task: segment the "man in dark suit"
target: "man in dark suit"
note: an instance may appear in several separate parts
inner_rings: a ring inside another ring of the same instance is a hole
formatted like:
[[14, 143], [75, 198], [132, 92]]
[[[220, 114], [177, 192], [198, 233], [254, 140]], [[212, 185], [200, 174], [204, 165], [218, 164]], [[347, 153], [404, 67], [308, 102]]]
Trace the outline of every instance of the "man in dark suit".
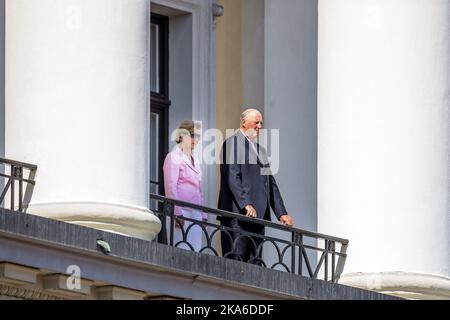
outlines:
[[[293, 226], [293, 220], [287, 213], [279, 190], [275, 180], [271, 173], [266, 151], [256, 141], [263, 122], [261, 113], [255, 109], [248, 109], [242, 113], [240, 128], [236, 133], [224, 142], [222, 149], [222, 162], [220, 166], [221, 182], [218, 208], [224, 210], [239, 213], [251, 218], [258, 218], [270, 221], [270, 206], [281, 223], [289, 226]], [[259, 247], [262, 241], [264, 233], [264, 226], [254, 223], [238, 221], [239, 220], [220, 217], [221, 225], [231, 229], [234, 231], [223, 231], [221, 235], [222, 251], [223, 256], [229, 258], [257, 264], [261, 263], [261, 251]], [[242, 231], [258, 234], [262, 236], [251, 236], [243, 234]]]

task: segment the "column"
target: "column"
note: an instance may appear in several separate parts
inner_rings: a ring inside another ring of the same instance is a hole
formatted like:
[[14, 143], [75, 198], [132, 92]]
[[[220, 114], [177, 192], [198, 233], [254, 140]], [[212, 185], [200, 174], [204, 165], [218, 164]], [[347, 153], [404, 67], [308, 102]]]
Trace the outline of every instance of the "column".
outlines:
[[149, 66], [148, 62], [150, 2], [146, 0], [41, 0], [37, 1], [21, 0], [6, 1], [6, 126], [5, 157], [38, 165], [36, 184], [27, 212], [42, 216], [149, 240], [153, 239], [160, 229], [159, 219], [148, 210], [149, 154]]
[[448, 140], [450, 99], [449, 94], [450, 2], [446, 0], [349, 0], [333, 1], [319, 0], [318, 121], [318, 228], [320, 232], [348, 238], [350, 242], [347, 261], [340, 282], [346, 284], [411, 298], [450, 298], [449, 213], [448, 209], [449, 191], [449, 145]]

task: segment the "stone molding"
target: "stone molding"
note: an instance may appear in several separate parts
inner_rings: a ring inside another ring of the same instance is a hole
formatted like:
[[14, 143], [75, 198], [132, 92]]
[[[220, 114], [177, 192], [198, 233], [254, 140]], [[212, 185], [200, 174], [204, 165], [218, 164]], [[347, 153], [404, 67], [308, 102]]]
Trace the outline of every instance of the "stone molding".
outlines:
[[27, 300], [64, 300], [64, 298], [54, 295], [43, 292], [42, 291], [33, 289], [16, 287], [4, 284], [0, 284], [0, 297], [3, 296], [10, 297]]

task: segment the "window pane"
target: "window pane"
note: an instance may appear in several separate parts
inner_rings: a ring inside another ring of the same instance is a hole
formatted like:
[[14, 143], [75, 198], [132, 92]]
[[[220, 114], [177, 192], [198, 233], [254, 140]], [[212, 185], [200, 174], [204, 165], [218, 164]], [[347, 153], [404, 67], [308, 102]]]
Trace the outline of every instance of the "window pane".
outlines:
[[151, 34], [150, 55], [151, 63], [150, 61], [151, 83], [151, 91], [153, 92], [160, 93], [159, 74], [159, 26], [155, 24], [151, 24]]
[[160, 118], [159, 114], [151, 112], [150, 121], [150, 180], [153, 182], [159, 182], [159, 143], [159, 126]]
[[[158, 113], [151, 112], [150, 117], [150, 193], [156, 194], [160, 194], [159, 185], [159, 141], [160, 117]], [[154, 200], [150, 200], [150, 210], [158, 210], [158, 202]]]
[[[150, 183], [150, 193], [155, 194], [159, 194], [159, 188], [158, 184], [152, 183]], [[158, 203], [160, 203], [156, 200], [151, 200], [150, 203], [150, 209], [153, 211], [158, 211]]]

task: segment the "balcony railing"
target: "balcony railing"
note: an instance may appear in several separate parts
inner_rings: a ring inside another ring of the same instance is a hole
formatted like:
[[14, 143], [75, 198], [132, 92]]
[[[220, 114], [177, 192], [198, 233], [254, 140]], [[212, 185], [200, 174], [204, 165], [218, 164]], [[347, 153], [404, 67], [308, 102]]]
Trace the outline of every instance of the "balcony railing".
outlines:
[[[257, 259], [260, 265], [265, 267], [284, 271], [327, 281], [337, 282], [342, 271], [345, 263], [348, 240], [308, 231], [271, 222], [225, 211], [206, 207], [157, 195], [151, 193], [150, 197], [157, 206], [151, 209], [158, 215], [162, 223], [162, 229], [156, 241], [175, 247], [183, 247], [194, 251], [194, 247], [187, 240], [190, 232], [196, 227], [201, 229], [203, 241], [203, 245], [199, 252], [220, 256], [216, 245], [220, 233], [230, 242], [232, 251], [227, 253], [227, 257], [233, 257], [239, 260], [243, 260], [234, 252], [236, 243], [233, 238], [248, 237], [250, 242], [255, 246], [255, 241], [249, 239], [253, 238], [259, 239], [260, 244], [255, 248], [258, 255]], [[175, 206], [201, 211], [206, 213], [210, 216], [230, 218], [243, 222], [258, 224], [265, 227], [265, 235], [243, 231], [239, 231], [210, 221], [204, 222], [181, 216], [176, 216], [174, 210]], [[174, 231], [178, 220], [191, 222], [186, 228], [187, 222], [180, 226], [182, 234], [182, 240], [174, 244]], [[272, 254], [266, 254], [271, 249]], [[273, 237], [273, 233], [278, 234]]]
[[[0, 158], [0, 163], [2, 166], [0, 176], [7, 179], [0, 196], [0, 203], [3, 207], [8, 190], [10, 191], [10, 209], [22, 212], [24, 211], [24, 203], [27, 203], [31, 197], [32, 189], [35, 184], [34, 177], [37, 169], [36, 165], [3, 158]], [[25, 178], [24, 171], [28, 171], [28, 178]], [[24, 183], [27, 183], [27, 187], [24, 191]], [[17, 199], [17, 208], [16, 205], [16, 197]], [[16, 192], [16, 187], [18, 188], [17, 193]], [[4, 172], [9, 171], [9, 174]], [[8, 168], [9, 166], [9, 170], [4, 170]]]

